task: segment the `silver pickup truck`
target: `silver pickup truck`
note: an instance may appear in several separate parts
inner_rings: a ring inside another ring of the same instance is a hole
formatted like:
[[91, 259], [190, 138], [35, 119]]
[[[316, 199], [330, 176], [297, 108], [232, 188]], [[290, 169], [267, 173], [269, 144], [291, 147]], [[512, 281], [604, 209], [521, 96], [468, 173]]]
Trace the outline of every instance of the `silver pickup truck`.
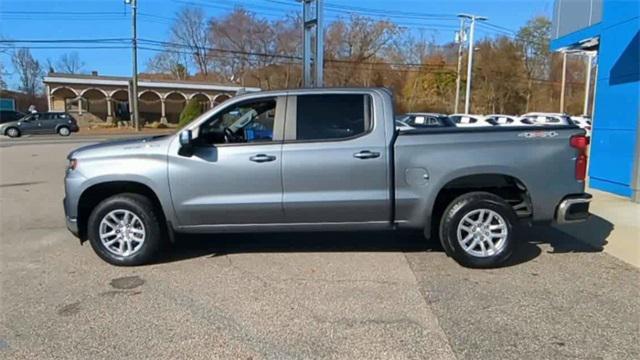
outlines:
[[584, 193], [587, 139], [582, 130], [574, 126], [537, 127], [437, 128], [398, 131], [395, 127], [392, 95], [386, 89], [300, 89], [243, 94], [229, 100], [200, 116], [177, 134], [85, 146], [70, 153], [66, 174], [64, 206], [68, 230], [90, 243], [100, 257], [113, 265], [137, 265], [152, 261], [163, 241], [175, 241], [175, 233], [194, 233], [421, 229], [427, 238], [439, 238], [447, 254], [466, 267], [493, 267], [501, 265], [512, 255], [517, 244], [518, 223], [580, 221], [588, 217], [590, 195]]

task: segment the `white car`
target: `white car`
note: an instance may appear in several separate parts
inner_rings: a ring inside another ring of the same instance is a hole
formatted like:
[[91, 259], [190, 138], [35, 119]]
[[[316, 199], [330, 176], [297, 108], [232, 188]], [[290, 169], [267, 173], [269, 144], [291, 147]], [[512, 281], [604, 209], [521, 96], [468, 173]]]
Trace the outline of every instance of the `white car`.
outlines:
[[572, 125], [573, 123], [568, 115], [561, 113], [532, 112], [524, 114], [519, 118], [523, 121], [528, 121], [532, 122], [532, 125], [546, 126], [551, 125]]
[[592, 121], [590, 117], [586, 116], [571, 116], [571, 119], [573, 123], [586, 131], [586, 135], [591, 138], [592, 122]]
[[456, 127], [489, 127], [493, 125], [486, 121], [483, 115], [469, 114], [453, 114], [449, 115], [449, 119], [454, 123]]
[[412, 130], [415, 128], [413, 127], [408, 125], [405, 121], [404, 117], [398, 117], [398, 115], [395, 119], [395, 123], [396, 129], [400, 131], [407, 130]]
[[530, 126], [531, 122], [526, 121], [522, 121], [518, 116], [512, 115], [496, 114], [492, 114], [485, 117], [485, 121], [495, 126]]

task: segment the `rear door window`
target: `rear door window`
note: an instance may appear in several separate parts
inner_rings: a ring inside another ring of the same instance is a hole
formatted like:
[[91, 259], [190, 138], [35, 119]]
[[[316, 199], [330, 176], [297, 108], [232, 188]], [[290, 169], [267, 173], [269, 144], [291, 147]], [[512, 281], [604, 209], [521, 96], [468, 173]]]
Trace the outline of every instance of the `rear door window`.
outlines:
[[371, 129], [371, 101], [369, 95], [361, 94], [324, 94], [322, 95], [301, 95], [297, 96], [295, 140], [336, 140], [349, 138], [364, 134]]

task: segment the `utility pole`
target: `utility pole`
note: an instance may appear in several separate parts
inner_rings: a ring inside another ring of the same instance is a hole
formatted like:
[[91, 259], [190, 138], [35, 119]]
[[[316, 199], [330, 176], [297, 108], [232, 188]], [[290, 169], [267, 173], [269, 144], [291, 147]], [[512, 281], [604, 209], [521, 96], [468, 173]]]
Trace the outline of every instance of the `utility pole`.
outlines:
[[563, 52], [563, 62], [562, 71], [561, 84], [560, 105], [560, 113], [564, 113], [565, 105], [565, 98], [566, 78], [567, 56], [567, 52]]
[[141, 131], [141, 125], [139, 120], [138, 99], [138, 81], [137, 58], [137, 0], [124, 0], [126, 4], [130, 4], [132, 11], [132, 84], [131, 88], [132, 93], [130, 97], [132, 101], [130, 109], [131, 120], [135, 127], [136, 131]]
[[457, 74], [456, 81], [456, 89], [455, 98], [454, 113], [458, 113], [459, 103], [460, 90], [461, 76], [462, 62], [463, 48], [463, 44], [466, 39], [465, 22], [465, 18], [461, 16], [460, 21], [460, 30], [456, 35], [456, 39], [455, 39], [458, 44]]
[[458, 17], [466, 18], [471, 20], [469, 40], [469, 52], [467, 68], [466, 97], [465, 95], [465, 113], [469, 114], [470, 110], [471, 90], [472, 74], [472, 70], [474, 47], [474, 41], [475, 25], [476, 21], [488, 20], [488, 18], [481, 16], [466, 14], [459, 14]]
[[[319, 87], [323, 87], [323, 52], [324, 48], [322, 18], [323, 0], [302, 0], [303, 12], [303, 83], [306, 88], [312, 86]], [[315, 48], [312, 52], [312, 37], [315, 31]], [[312, 58], [314, 70], [312, 77]]]

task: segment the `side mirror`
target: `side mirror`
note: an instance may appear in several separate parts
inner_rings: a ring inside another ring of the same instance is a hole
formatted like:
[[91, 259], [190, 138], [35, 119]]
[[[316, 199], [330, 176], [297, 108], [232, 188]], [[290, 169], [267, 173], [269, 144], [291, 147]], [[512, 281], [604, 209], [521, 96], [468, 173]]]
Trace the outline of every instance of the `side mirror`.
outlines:
[[186, 147], [190, 146], [192, 141], [192, 131], [190, 130], [183, 130], [179, 135], [179, 141], [181, 146]]
[[192, 131], [190, 130], [185, 130], [179, 133], [179, 142], [181, 146], [180, 151], [179, 149], [179, 154], [183, 156], [192, 156], [192, 139]]

